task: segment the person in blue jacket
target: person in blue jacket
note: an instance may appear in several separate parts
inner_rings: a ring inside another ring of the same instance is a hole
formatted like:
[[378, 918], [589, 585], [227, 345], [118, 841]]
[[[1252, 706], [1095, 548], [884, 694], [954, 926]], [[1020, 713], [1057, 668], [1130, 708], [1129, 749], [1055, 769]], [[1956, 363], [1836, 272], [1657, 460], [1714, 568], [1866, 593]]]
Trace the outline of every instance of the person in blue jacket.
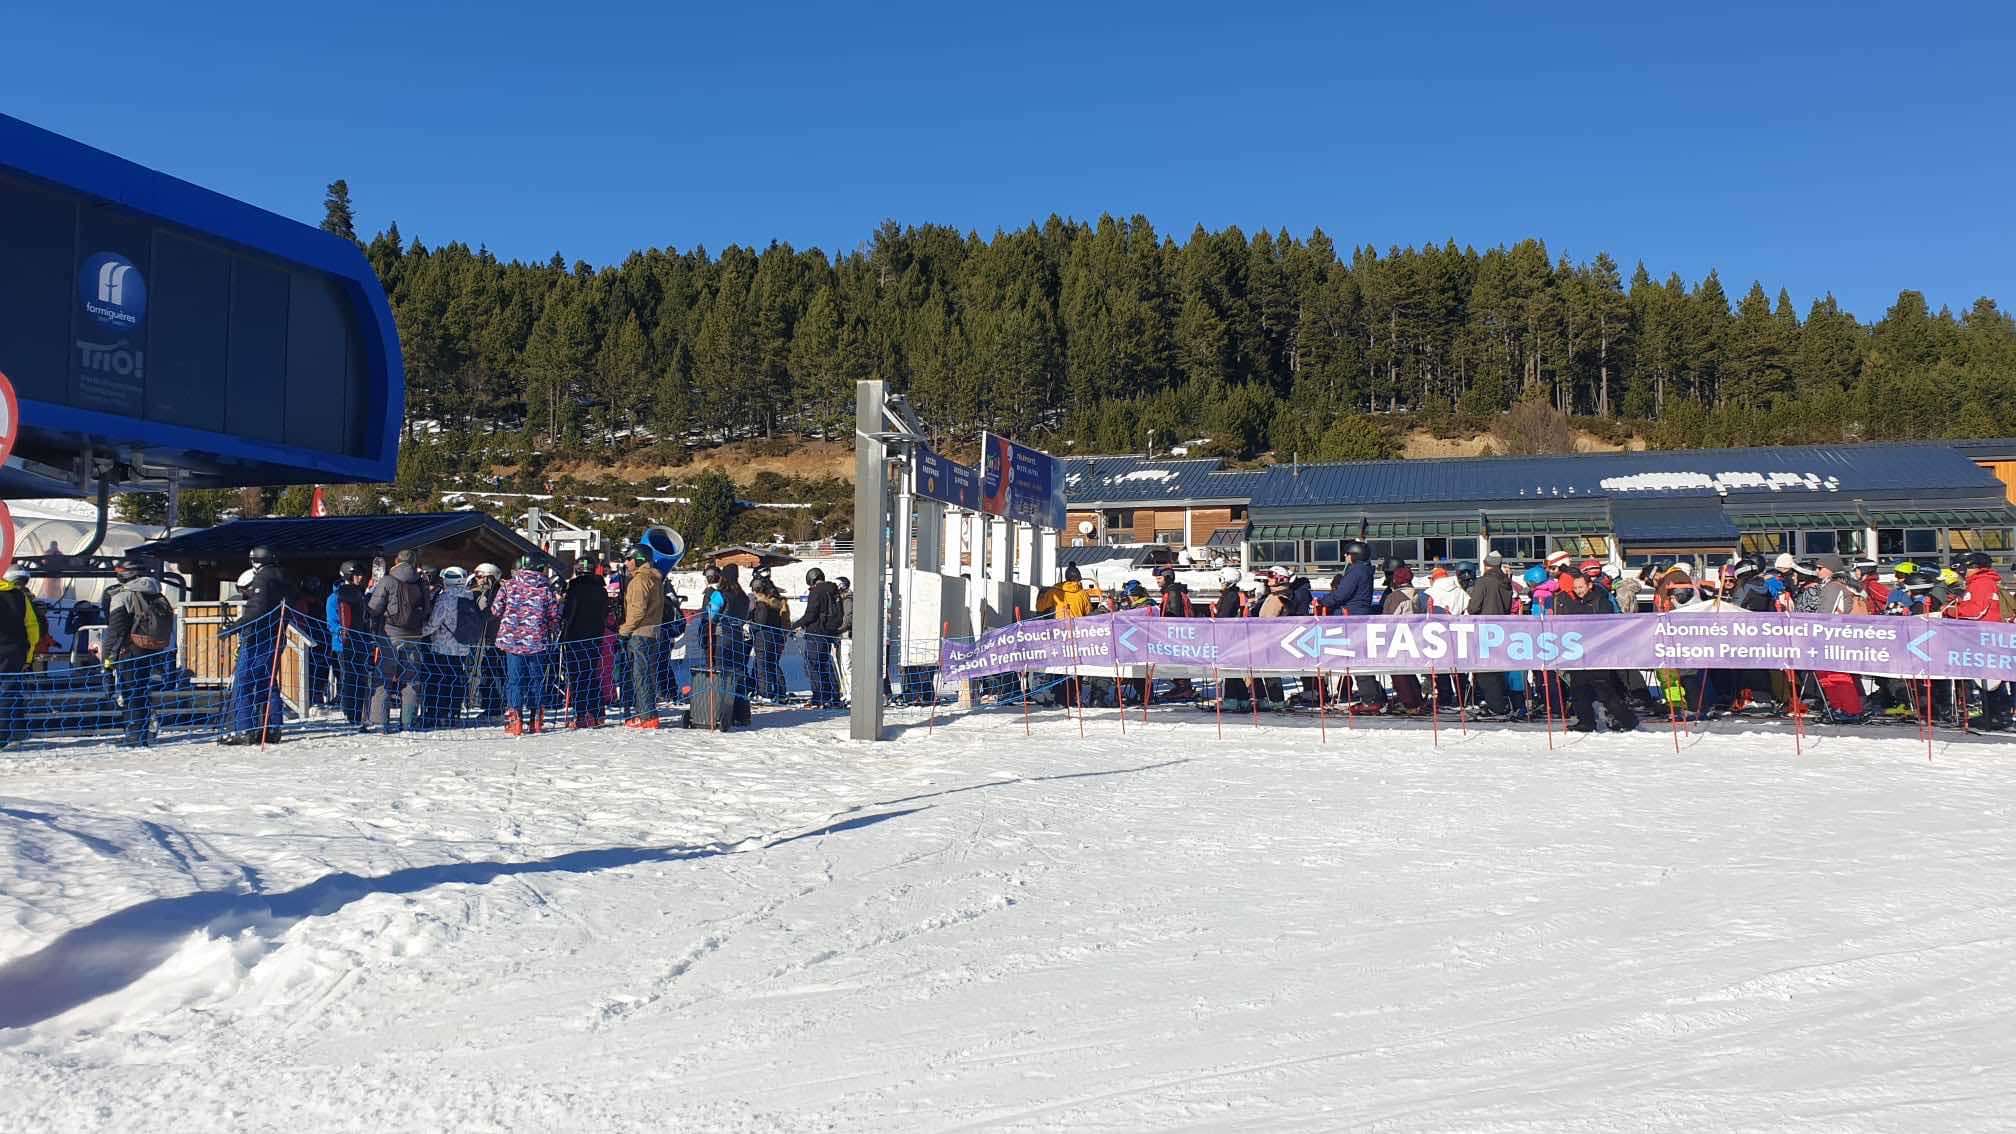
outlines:
[[348, 724], [361, 726], [364, 722], [364, 707], [369, 693], [373, 643], [365, 586], [370, 573], [363, 563], [353, 560], [342, 564], [325, 604], [325, 623], [336, 686], [337, 702]]
[[[1368, 546], [1362, 541], [1352, 540], [1343, 549], [1346, 568], [1332, 583], [1332, 589], [1319, 600], [1324, 609], [1332, 613], [1356, 617], [1370, 616], [1377, 613], [1374, 572]], [[1368, 674], [1356, 675], [1356, 702], [1352, 711], [1370, 713], [1382, 711], [1387, 703], [1387, 691], [1375, 676]]]

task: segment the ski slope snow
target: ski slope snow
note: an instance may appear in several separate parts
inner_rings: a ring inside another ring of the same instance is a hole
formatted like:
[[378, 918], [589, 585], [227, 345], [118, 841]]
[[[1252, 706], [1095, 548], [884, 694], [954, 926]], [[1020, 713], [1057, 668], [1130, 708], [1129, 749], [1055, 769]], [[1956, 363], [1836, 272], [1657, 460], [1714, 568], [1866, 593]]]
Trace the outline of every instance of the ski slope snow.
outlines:
[[1140, 720], [1040, 714], [909, 720], [881, 747], [847, 742], [844, 722], [779, 711], [753, 732], [312, 739], [261, 751], [186, 745], [136, 753], [93, 747], [0, 756], [0, 1130], [1383, 1130], [2006, 1130], [2016, 1125], [2016, 847], [2010, 837], [2016, 747], [1991, 738], [1944, 738], [1932, 760], [1910, 732], [1814, 735], [1796, 758], [1788, 734], [1718, 725], [1694, 736], [1558, 737], [1551, 753], [1540, 728], [1431, 732], [1419, 721], [1226, 720], [1171, 707]]

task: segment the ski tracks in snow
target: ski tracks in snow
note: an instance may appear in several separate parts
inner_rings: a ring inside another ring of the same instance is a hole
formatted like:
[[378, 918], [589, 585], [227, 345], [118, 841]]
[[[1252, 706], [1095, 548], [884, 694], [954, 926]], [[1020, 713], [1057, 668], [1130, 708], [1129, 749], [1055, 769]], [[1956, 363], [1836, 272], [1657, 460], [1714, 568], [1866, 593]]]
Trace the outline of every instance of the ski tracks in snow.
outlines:
[[1998, 747], [1959, 748], [1929, 767], [1911, 740], [1831, 743], [1795, 762], [1775, 735], [1704, 734], [1674, 755], [1667, 737], [1598, 738], [1547, 753], [1538, 735], [1459, 733], [1434, 750], [1424, 729], [1332, 730], [1327, 743], [1294, 721], [1233, 734], [1173, 714], [1082, 739], [1062, 714], [964, 717], [881, 748], [845, 744], [843, 721], [729, 734], [309, 740], [254, 754], [190, 748], [0, 763], [0, 973], [69, 939], [103, 950], [96, 996], [0, 1030], [0, 1128], [477, 1129], [1139, 1129], [1178, 1126], [1287, 1129], [2001, 1129], [2016, 1117], [2016, 975], [2004, 961], [2016, 936], [2006, 763]]

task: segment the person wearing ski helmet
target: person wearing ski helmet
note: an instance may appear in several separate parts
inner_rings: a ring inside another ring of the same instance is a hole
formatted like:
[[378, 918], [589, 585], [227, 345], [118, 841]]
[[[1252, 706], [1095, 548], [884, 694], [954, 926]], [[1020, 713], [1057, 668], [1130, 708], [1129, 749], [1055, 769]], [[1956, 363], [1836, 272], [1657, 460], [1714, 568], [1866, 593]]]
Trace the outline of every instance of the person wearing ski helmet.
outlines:
[[[1984, 551], [1967, 552], [1959, 561], [1964, 573], [1964, 586], [1957, 598], [1941, 613], [1948, 618], [2002, 623], [2007, 618], [2001, 576], [1995, 571], [1992, 558]], [[1992, 732], [2010, 729], [2012, 692], [2008, 682], [1996, 682], [1984, 687], [1981, 698], [1983, 710], [1978, 727]]]
[[245, 605], [237, 619], [219, 637], [237, 637], [238, 651], [227, 715], [228, 729], [217, 739], [223, 744], [277, 743], [281, 739], [280, 710], [274, 704], [278, 673], [276, 661], [283, 631], [284, 609], [293, 596], [292, 585], [276, 554], [267, 545], [258, 545], [247, 555], [252, 567], [239, 587]]
[[808, 588], [805, 610], [790, 627], [802, 634], [805, 670], [811, 689], [809, 708], [837, 708], [844, 699], [838, 666], [835, 657], [844, 626], [845, 610], [841, 592], [836, 583], [828, 581], [822, 569], [815, 567], [806, 572]]

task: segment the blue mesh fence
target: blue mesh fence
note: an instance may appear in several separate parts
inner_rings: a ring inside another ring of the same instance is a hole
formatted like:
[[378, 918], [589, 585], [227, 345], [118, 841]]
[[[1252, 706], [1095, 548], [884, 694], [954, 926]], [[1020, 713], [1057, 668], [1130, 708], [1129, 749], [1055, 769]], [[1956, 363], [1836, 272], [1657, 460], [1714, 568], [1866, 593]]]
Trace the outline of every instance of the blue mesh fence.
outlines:
[[[578, 639], [502, 634], [492, 612], [479, 610], [475, 627], [459, 626], [463, 608], [442, 616], [427, 634], [399, 635], [335, 625], [291, 607], [219, 627], [184, 624], [174, 646], [149, 652], [123, 651], [108, 665], [85, 649], [41, 659], [30, 670], [0, 655], [0, 740], [15, 749], [112, 742], [141, 744], [220, 739], [251, 743], [302, 733], [459, 731], [515, 727], [528, 732], [635, 724], [678, 727], [697, 687], [740, 720], [789, 711], [779, 723], [847, 704], [853, 641], [792, 629], [783, 613], [758, 612], [755, 620], [688, 612], [668, 616], [656, 636], [614, 632]], [[922, 717], [1001, 710], [1217, 707], [1236, 713], [1304, 707], [1358, 715], [1474, 714], [1485, 699], [1510, 705], [1514, 720], [1563, 716], [1574, 675], [1505, 674], [1484, 676], [1329, 673], [1318, 675], [1220, 673], [1193, 669], [1137, 674], [1039, 671], [993, 675], [967, 683], [940, 683], [935, 662], [943, 640], [936, 635], [889, 640], [883, 697], [890, 707]], [[1932, 718], [1963, 727], [2000, 691], [1962, 682], [1868, 679], [1877, 709], [1908, 720]], [[1680, 674], [1677, 707], [1683, 719], [1730, 700], [1729, 677]], [[1643, 710], [1660, 717], [1667, 690], [1646, 684]], [[1820, 702], [1817, 689], [1777, 690], [1780, 703]], [[1503, 693], [1485, 683], [1503, 678]]]
[[727, 699], [736, 718], [771, 709], [827, 710], [845, 707], [848, 639], [791, 629], [780, 616], [753, 620], [689, 612], [668, 618], [654, 634], [617, 635], [612, 628], [593, 638], [504, 639], [491, 612], [478, 610], [475, 628], [458, 626], [468, 608], [445, 613], [431, 633], [397, 634], [336, 625], [289, 606], [198, 635], [185, 623], [175, 646], [147, 652], [115, 648], [111, 661], [84, 647], [0, 674], [0, 741], [15, 749], [110, 741], [138, 745], [213, 739], [250, 743], [275, 741], [294, 733], [427, 732], [506, 727], [532, 732], [625, 724], [678, 727], [696, 686]]

